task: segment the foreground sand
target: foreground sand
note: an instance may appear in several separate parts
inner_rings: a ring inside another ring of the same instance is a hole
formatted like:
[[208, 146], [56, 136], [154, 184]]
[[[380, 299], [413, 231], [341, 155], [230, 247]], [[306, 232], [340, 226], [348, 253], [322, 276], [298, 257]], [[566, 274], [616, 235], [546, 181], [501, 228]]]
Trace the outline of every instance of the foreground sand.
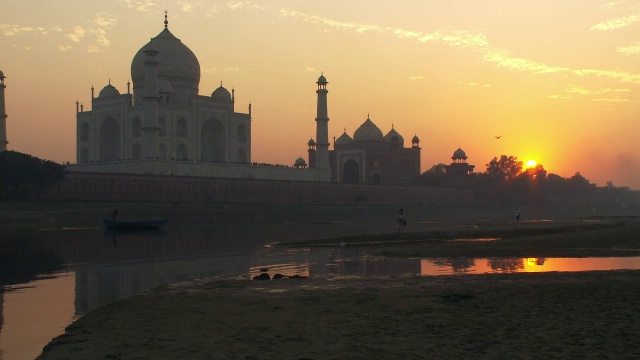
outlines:
[[272, 281], [224, 280], [199, 280], [167, 286], [93, 311], [70, 326], [65, 334], [53, 340], [38, 359], [392, 359], [460, 359], [483, 358], [520, 359], [640, 359], [640, 270], [573, 273], [529, 273], [396, 278], [293, 279]]

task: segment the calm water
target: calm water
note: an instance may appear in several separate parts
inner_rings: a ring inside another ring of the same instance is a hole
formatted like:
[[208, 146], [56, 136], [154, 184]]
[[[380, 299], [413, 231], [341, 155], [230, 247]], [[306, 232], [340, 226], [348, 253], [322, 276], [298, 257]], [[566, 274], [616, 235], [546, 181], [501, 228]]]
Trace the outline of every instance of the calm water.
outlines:
[[314, 277], [358, 276], [436, 275], [511, 272], [578, 271], [620, 269], [640, 269], [640, 258], [563, 258], [442, 259], [387, 259], [373, 256], [371, 249], [345, 247], [314, 249], [295, 249], [268, 246], [273, 242], [388, 231], [388, 224], [354, 223], [293, 223], [270, 224], [262, 223], [185, 226], [167, 225], [165, 229], [152, 232], [106, 232], [101, 228], [47, 229], [22, 233], [11, 239], [0, 239], [2, 279], [11, 274], [0, 292], [0, 359], [34, 359], [51, 339], [63, 333], [65, 328], [77, 318], [98, 307], [161, 285], [203, 277], [231, 277], [249, 279], [267, 267], [269, 274], [298, 275]]

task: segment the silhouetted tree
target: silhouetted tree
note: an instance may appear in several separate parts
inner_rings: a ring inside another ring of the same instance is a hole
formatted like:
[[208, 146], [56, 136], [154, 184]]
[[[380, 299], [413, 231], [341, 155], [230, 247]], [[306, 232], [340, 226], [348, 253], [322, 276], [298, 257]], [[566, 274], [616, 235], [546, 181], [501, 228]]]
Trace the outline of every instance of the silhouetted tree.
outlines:
[[444, 185], [445, 180], [446, 172], [445, 164], [441, 163], [434, 165], [428, 170], [422, 173], [419, 178], [419, 185], [438, 187]]
[[54, 162], [37, 158], [30, 155], [14, 151], [5, 151], [0, 153], [0, 192], [6, 193], [8, 197], [21, 198], [27, 198], [30, 194], [35, 193], [36, 197], [40, 195], [43, 190], [64, 178], [64, 167]]
[[496, 156], [491, 160], [489, 164], [486, 164], [487, 172], [489, 175], [497, 179], [501, 179], [506, 181], [510, 180], [514, 178], [522, 172], [522, 168], [523, 162], [517, 160], [517, 157], [511, 156], [502, 155], [499, 160]]

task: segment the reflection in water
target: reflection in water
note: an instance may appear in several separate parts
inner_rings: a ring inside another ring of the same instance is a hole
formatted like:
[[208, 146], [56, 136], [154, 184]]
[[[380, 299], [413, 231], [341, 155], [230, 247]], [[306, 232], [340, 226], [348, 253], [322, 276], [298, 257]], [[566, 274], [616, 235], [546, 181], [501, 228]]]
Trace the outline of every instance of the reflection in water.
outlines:
[[[379, 252], [379, 248], [340, 247], [307, 249], [265, 246], [270, 243], [370, 233], [384, 230], [385, 223], [310, 223], [275, 224], [268, 222], [256, 222], [248, 226], [244, 224], [183, 225], [173, 224], [155, 232], [106, 232], [101, 229], [72, 229], [28, 232], [12, 239], [0, 239], [3, 274], [4, 287], [0, 292], [0, 355], [0, 359], [32, 359], [52, 337], [59, 335], [72, 320], [98, 307], [145, 291], [158, 286], [198, 278], [223, 276], [250, 279], [266, 267], [271, 277], [277, 273], [287, 276], [297, 275], [310, 277], [436, 275], [507, 272], [572, 271], [623, 269], [640, 269], [640, 258], [523, 259], [519, 258], [491, 259], [452, 258], [446, 259], [392, 259], [371, 255]], [[24, 280], [21, 285], [9, 286], [6, 280], [8, 272]], [[44, 278], [43, 274], [64, 266], [67, 271]], [[58, 329], [45, 333], [32, 333], [33, 329]], [[10, 270], [5, 270], [8, 263], [12, 264]], [[12, 256], [23, 263], [12, 261]]]

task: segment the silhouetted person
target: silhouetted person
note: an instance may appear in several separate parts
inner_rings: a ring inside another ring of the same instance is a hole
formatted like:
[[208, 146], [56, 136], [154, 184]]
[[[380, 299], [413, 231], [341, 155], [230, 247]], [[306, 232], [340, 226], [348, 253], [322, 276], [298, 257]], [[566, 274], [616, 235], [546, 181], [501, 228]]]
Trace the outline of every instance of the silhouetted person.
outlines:
[[398, 213], [397, 215], [398, 231], [403, 231], [405, 226], [406, 226], [406, 217], [403, 209], [401, 208]]
[[516, 222], [519, 222], [521, 214], [520, 213], [519, 209], [516, 208], [515, 211], [515, 216]]
[[118, 209], [114, 209], [112, 216], [113, 221], [115, 222], [118, 214]]

